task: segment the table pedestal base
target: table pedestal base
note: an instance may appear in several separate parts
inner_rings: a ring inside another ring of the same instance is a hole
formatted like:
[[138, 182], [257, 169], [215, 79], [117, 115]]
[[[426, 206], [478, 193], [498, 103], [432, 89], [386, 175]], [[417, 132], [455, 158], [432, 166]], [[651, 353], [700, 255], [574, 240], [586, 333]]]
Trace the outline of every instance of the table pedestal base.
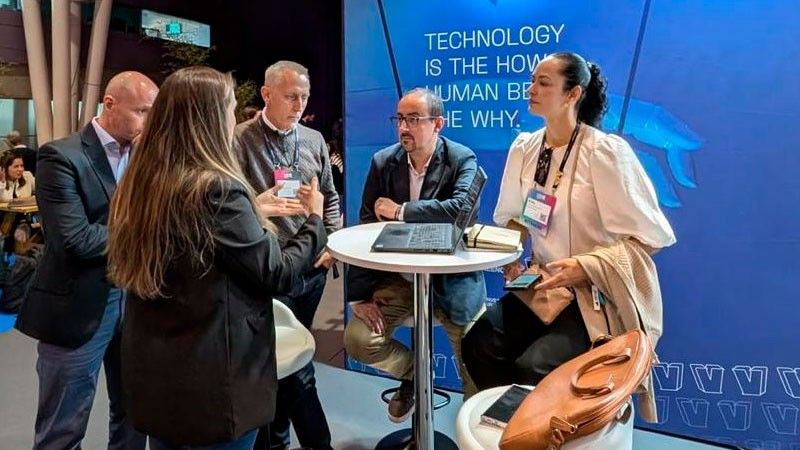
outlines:
[[[415, 445], [411, 444], [413, 432], [411, 428], [400, 430], [390, 434], [381, 439], [374, 450], [426, 450], [426, 449], [417, 449]], [[427, 449], [428, 450], [458, 450], [456, 443], [442, 432], [435, 431], [434, 436], [434, 445], [433, 449]]]

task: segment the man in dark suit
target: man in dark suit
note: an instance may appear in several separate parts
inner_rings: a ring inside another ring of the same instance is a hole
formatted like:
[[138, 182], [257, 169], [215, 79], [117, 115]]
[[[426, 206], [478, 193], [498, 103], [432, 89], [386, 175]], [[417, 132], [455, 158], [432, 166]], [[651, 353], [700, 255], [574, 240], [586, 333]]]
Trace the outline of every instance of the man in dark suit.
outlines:
[[[398, 103], [397, 115], [391, 119], [397, 125], [400, 142], [381, 150], [374, 155], [364, 189], [360, 214], [361, 224], [382, 220], [399, 220], [409, 222], [453, 222], [464, 205], [469, 187], [477, 170], [476, 158], [471, 149], [438, 135], [444, 126], [442, 99], [428, 89], [417, 88], [406, 93]], [[413, 313], [413, 297], [411, 279], [396, 274], [372, 271], [351, 266], [348, 275], [348, 296], [353, 314], [345, 330], [345, 347], [350, 356], [372, 367], [388, 372], [403, 382], [389, 404], [388, 415], [393, 422], [402, 422], [410, 416], [414, 402], [413, 391], [414, 360], [412, 351], [392, 337], [392, 332], [402, 321]], [[435, 314], [445, 328], [457, 359], [466, 395], [476, 391], [461, 361], [460, 343], [470, 324], [482, 310], [487, 295], [482, 271], [457, 274], [431, 276], [431, 291]]]
[[122, 72], [109, 81], [103, 100], [103, 113], [80, 131], [44, 145], [39, 148], [37, 198], [44, 232], [45, 250], [30, 287], [27, 299], [15, 325], [22, 332], [38, 340], [39, 403], [35, 427], [34, 449], [78, 449], [85, 433], [95, 393], [100, 366], [104, 365], [110, 402], [109, 449], [144, 449], [145, 438], [130, 427], [122, 407], [120, 371], [120, 328], [125, 299], [124, 292], [110, 285], [106, 278], [107, 224], [110, 198], [128, 163], [133, 140], [142, 132], [145, 119], [158, 91], [157, 85], [139, 72]]

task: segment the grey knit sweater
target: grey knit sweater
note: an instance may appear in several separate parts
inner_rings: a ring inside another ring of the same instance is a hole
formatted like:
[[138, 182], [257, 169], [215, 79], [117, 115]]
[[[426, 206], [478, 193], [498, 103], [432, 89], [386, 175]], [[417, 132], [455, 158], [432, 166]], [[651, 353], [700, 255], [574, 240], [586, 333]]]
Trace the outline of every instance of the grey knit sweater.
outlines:
[[[303, 183], [308, 184], [313, 176], [318, 176], [319, 188], [325, 199], [323, 220], [326, 230], [329, 234], [338, 229], [340, 221], [339, 198], [334, 186], [327, 147], [321, 134], [317, 131], [298, 124], [293, 131], [284, 136], [264, 126], [262, 117], [260, 113], [253, 118], [236, 126], [233, 141], [233, 148], [247, 179], [258, 195], [275, 185], [273, 154], [286, 163], [293, 161], [296, 132], [299, 145], [299, 161], [297, 165], [300, 171]], [[269, 218], [279, 229], [278, 238], [282, 246], [295, 234], [306, 219], [303, 215], [286, 217], [275, 217]], [[272, 144], [272, 152], [268, 149], [267, 142]]]

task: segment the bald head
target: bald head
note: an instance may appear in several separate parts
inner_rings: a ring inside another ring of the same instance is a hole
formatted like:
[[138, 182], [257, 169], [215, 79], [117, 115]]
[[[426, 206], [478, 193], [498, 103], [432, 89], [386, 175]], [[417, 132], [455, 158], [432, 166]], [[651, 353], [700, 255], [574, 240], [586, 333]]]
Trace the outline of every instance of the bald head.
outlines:
[[101, 127], [117, 140], [123, 146], [130, 144], [142, 131], [147, 116], [158, 92], [158, 88], [154, 82], [142, 73], [131, 71], [127, 71], [116, 75], [110, 80], [106, 88], [103, 100], [103, 111], [98, 121]]
[[118, 74], [113, 77], [106, 86], [105, 95], [121, 96], [142, 91], [159, 90], [152, 80], [142, 73], [133, 71], [127, 71]]

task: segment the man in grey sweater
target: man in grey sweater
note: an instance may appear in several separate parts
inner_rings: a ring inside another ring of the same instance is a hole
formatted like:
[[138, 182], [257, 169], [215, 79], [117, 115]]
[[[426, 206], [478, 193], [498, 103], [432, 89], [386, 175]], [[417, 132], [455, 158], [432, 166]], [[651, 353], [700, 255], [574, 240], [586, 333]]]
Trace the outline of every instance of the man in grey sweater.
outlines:
[[[233, 146], [246, 177], [258, 195], [257, 200], [261, 209], [277, 227], [279, 241], [283, 246], [305, 221], [302, 208], [294, 196], [294, 191], [300, 184], [309, 184], [313, 177], [318, 177], [320, 190], [325, 198], [324, 225], [329, 234], [339, 228], [340, 221], [339, 198], [334, 186], [327, 147], [321, 133], [298, 123], [304, 112], [310, 93], [310, 81], [307, 69], [301, 65], [290, 61], [280, 61], [267, 68], [261, 94], [266, 106], [260, 114], [236, 126], [234, 134]], [[305, 368], [279, 381], [275, 421], [270, 426], [269, 449], [286, 449], [290, 443], [289, 427], [292, 422], [301, 445], [317, 450], [330, 450], [330, 431], [316, 391], [313, 365], [309, 363]], [[288, 306], [303, 325], [310, 330], [314, 316], [325, 286], [327, 272], [336, 260], [326, 251], [319, 255], [313, 269], [304, 275], [302, 280], [288, 296], [277, 298]], [[264, 448], [266, 437], [262, 431], [255, 448]]]

